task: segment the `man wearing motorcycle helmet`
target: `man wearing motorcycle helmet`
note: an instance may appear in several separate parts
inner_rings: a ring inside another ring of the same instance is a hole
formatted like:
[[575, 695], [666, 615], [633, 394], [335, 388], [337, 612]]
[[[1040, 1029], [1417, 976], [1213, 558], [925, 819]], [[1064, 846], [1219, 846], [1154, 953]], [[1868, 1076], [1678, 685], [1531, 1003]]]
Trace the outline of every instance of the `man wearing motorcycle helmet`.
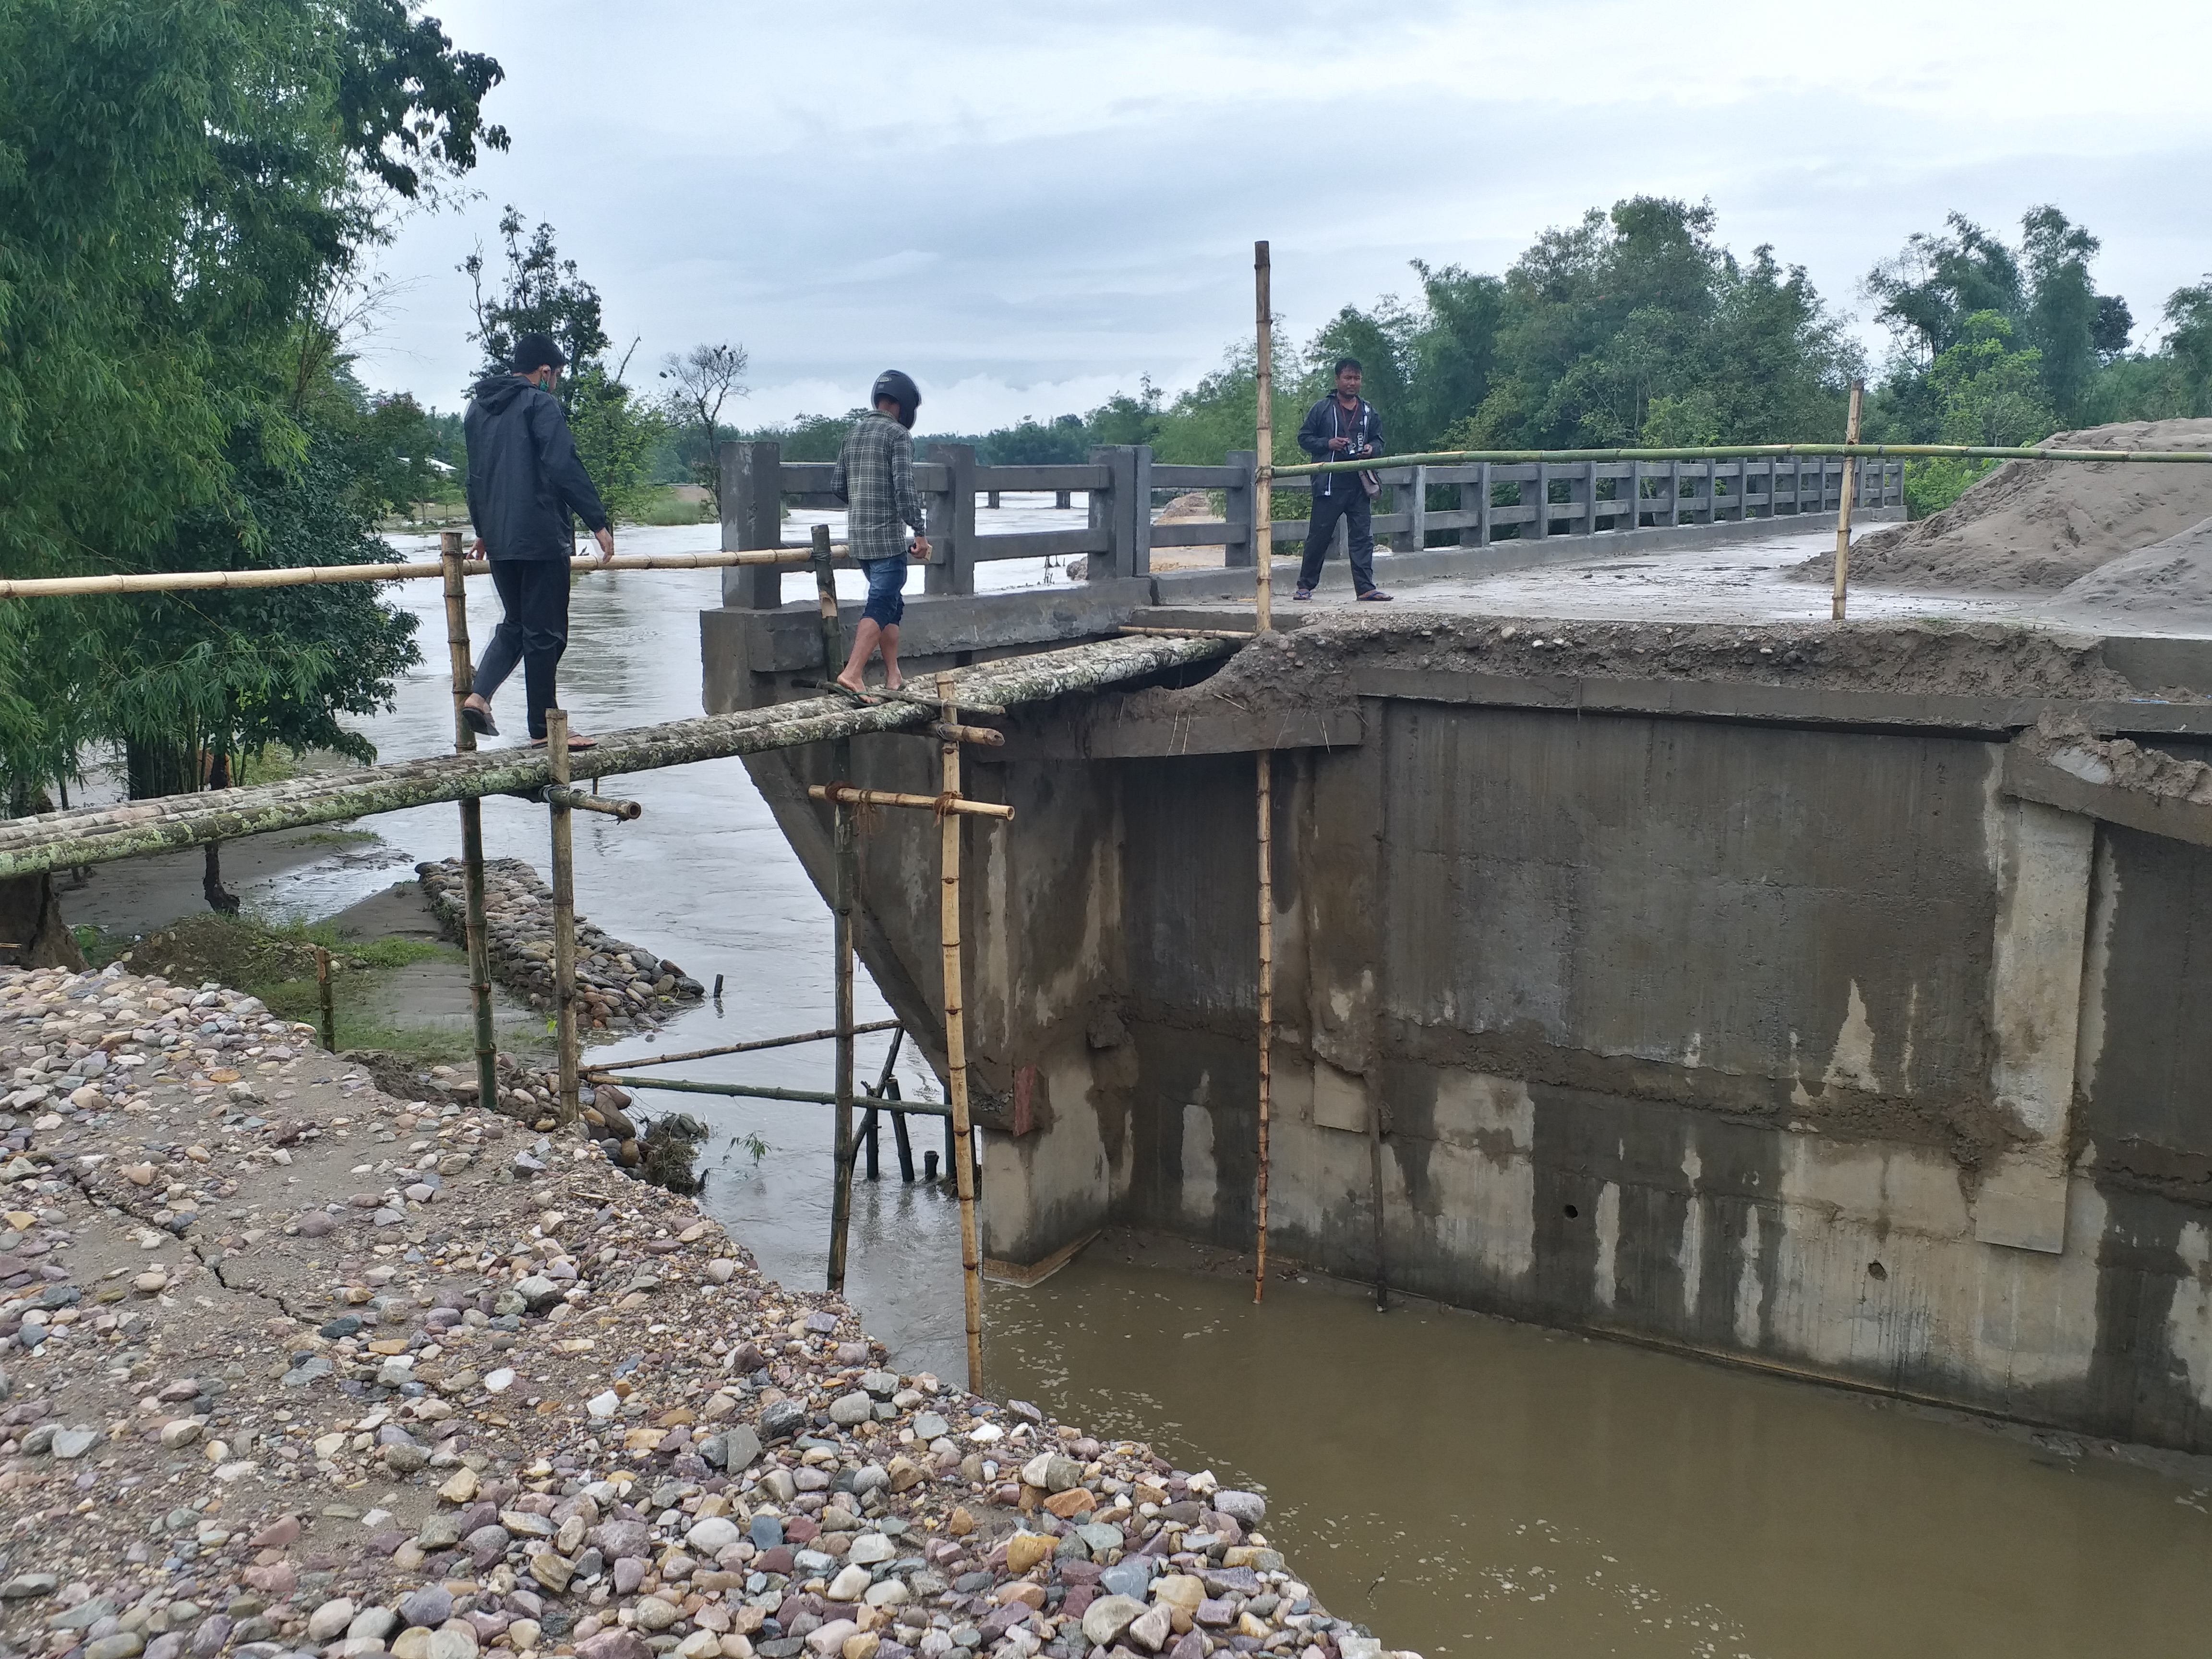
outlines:
[[868, 598], [848, 661], [837, 678], [839, 684], [856, 693], [865, 690], [864, 672], [872, 655], [880, 649], [884, 661], [886, 690], [897, 690], [903, 684], [896, 656], [907, 562], [924, 562], [930, 551], [914, 477], [911, 431], [921, 398], [916, 384], [905, 373], [891, 368], [878, 377], [871, 392], [872, 408], [855, 422], [845, 440], [833, 473], [832, 491], [848, 505], [848, 540], [854, 558], [867, 575]]

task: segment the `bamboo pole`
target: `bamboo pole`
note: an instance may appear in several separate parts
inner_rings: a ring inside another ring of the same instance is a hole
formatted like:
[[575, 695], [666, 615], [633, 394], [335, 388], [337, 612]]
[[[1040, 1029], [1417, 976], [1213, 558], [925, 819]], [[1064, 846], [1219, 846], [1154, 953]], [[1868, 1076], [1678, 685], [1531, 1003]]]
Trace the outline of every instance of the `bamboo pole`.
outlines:
[[[981, 1273], [965, 1044], [960, 891], [962, 847], [960, 816], [948, 811], [941, 820], [941, 934], [951, 1158], [960, 1212], [964, 1306], [969, 1391], [980, 1395], [983, 1387], [981, 1330]], [[941, 746], [943, 794], [957, 799], [961, 787], [961, 748], [949, 742]], [[951, 675], [939, 675], [936, 683], [947, 722], [954, 716], [955, 682]]]
[[[1848, 568], [1850, 549], [1850, 533], [1855, 485], [1855, 463], [1846, 459], [1839, 487], [1839, 500], [1832, 603], [1832, 621], [1841, 622], [1846, 618]], [[1846, 446], [1856, 446], [1860, 432], [1863, 381], [1855, 377], [1850, 383], [1847, 421]]]
[[1268, 243], [1263, 240], [1255, 243], [1256, 336], [1255, 374], [1257, 446], [1254, 490], [1253, 540], [1255, 573], [1255, 603], [1258, 631], [1272, 630], [1272, 483], [1273, 476], [1271, 262]]
[[1297, 464], [1273, 468], [1275, 477], [1307, 477], [1352, 471], [1402, 468], [1419, 465], [1651, 460], [1664, 461], [1776, 458], [1957, 459], [2093, 463], [2212, 465], [2212, 452], [2076, 449], [1875, 443], [1814, 444], [1788, 443], [1696, 447], [1532, 450], [1471, 450], [1409, 453], [1357, 461]]
[[326, 948], [316, 946], [316, 957], [318, 986], [323, 1039], [326, 1052], [335, 1053], [337, 1049], [335, 1007], [331, 954]]
[[563, 787], [549, 785], [544, 792], [545, 803], [611, 817], [624, 822], [636, 821], [642, 814], [642, 805], [635, 800], [618, 798], [604, 798], [596, 794]]
[[836, 1019], [835, 1116], [835, 1166], [828, 1288], [833, 1294], [843, 1291], [846, 1276], [854, 1155], [854, 1133], [855, 1042], [854, 908], [858, 874], [857, 839], [853, 808], [842, 803], [834, 807], [836, 862], [834, 940]]
[[[1264, 1298], [1268, 1218], [1273, 1013], [1272, 751], [1261, 750], [1256, 757], [1258, 882], [1258, 1012], [1257, 1147], [1255, 1303]], [[1271, 266], [1267, 242], [1255, 244], [1256, 364], [1258, 467], [1255, 478], [1254, 534], [1257, 584], [1256, 632], [1272, 633], [1272, 351]]]
[[[97, 863], [281, 830], [312, 826], [426, 805], [539, 789], [552, 781], [548, 751], [518, 748], [483, 753], [435, 757], [260, 785], [0, 820], [0, 878]], [[896, 730], [928, 723], [935, 712], [904, 702], [859, 707], [843, 697], [823, 697], [609, 733], [592, 749], [568, 757], [573, 774], [583, 776], [615, 775], [768, 751], [866, 732]], [[1114, 684], [1226, 654], [1228, 642], [1201, 639], [1116, 639], [978, 665], [959, 672], [958, 683], [1000, 704], [1040, 701]]]
[[1258, 1142], [1255, 1304], [1263, 1301], [1267, 1249], [1272, 1065], [1273, 932], [1272, 836], [1273, 782], [1273, 751], [1262, 750], [1257, 756], [1258, 948]]
[[[459, 803], [465, 895], [465, 943], [468, 965], [479, 1104], [487, 1110], [496, 1105], [498, 1084], [489, 949], [481, 800], [469, 798]], [[470, 754], [476, 750], [475, 736], [461, 710], [472, 689], [473, 669], [467, 620], [460, 532], [447, 530], [441, 534], [441, 556], [455, 711], [455, 753]]]
[[[580, 1114], [579, 1035], [576, 1009], [574, 861], [570, 808], [556, 803], [550, 805], [555, 988], [559, 1071], [558, 1121], [564, 1125], [574, 1122]], [[545, 714], [548, 751], [556, 782], [565, 786], [569, 781], [568, 718], [564, 709], [548, 708]]]
[[[324, 586], [437, 578], [444, 575], [444, 558], [435, 562], [385, 562], [335, 566], [142, 573], [0, 580], [0, 599], [195, 591], [250, 590], [306, 586]], [[800, 567], [811, 562], [811, 548], [619, 556], [611, 560], [586, 557], [570, 560], [571, 571], [675, 570], [760, 566]], [[488, 562], [471, 559], [463, 563], [464, 576], [482, 577], [490, 574]], [[848, 544], [832, 548], [846, 564], [853, 563]], [[458, 543], [461, 532], [448, 530], [441, 536]]]
[[[596, 1078], [616, 1068], [672, 1064], [741, 1053], [747, 1053], [830, 1040], [839, 1035], [835, 1026], [808, 1032], [718, 1046], [668, 1054], [624, 1059], [603, 1066], [585, 1068], [586, 1074]], [[902, 1022], [896, 1018], [856, 1024], [853, 1029], [856, 1035], [899, 1029]]]
[[[935, 713], [941, 706], [937, 700], [902, 689], [895, 690], [875, 686], [865, 692], [854, 692], [833, 678], [817, 679], [794, 676], [790, 683], [799, 688], [822, 690], [866, 702], [903, 702], [927, 708]], [[1007, 710], [1002, 706], [962, 700], [957, 707], [973, 714], [1003, 715]]]
[[[854, 1168], [854, 910], [859, 878], [856, 826], [852, 808], [840, 799], [834, 806], [833, 949], [835, 1020], [833, 1188], [827, 1286], [832, 1293], [842, 1293], [846, 1279]], [[812, 562], [817, 580], [824, 674], [833, 681], [842, 668], [844, 649], [828, 527], [817, 524], [811, 532]], [[832, 775], [842, 780], [852, 774], [852, 749], [850, 737], [841, 737], [832, 744]]]
[[810, 786], [808, 792], [810, 799], [845, 805], [889, 806], [938, 811], [951, 815], [981, 817], [1005, 821], [1012, 819], [1016, 811], [1012, 805], [947, 796], [934, 796], [862, 789], [846, 784]]
[[1256, 633], [1250, 629], [1212, 629], [1154, 627], [1127, 624], [1118, 625], [1115, 631], [1122, 635], [1169, 637], [1200, 637], [1245, 641], [1254, 638]]
[[[617, 1074], [606, 1076], [602, 1080], [633, 1090], [691, 1093], [835, 1106], [837, 1097], [834, 1093], [737, 1084]], [[949, 1119], [950, 1107], [928, 1102], [900, 1103], [899, 1111]]]

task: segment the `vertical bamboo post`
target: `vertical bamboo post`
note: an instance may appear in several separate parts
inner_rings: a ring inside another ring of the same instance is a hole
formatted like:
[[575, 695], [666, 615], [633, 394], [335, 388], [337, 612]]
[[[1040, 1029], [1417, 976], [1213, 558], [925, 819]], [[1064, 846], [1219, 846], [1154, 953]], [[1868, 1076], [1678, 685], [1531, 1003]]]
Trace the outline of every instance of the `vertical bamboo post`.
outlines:
[[1268, 242], [1255, 241], [1256, 375], [1256, 460], [1254, 489], [1253, 545], [1255, 571], [1256, 628], [1263, 633], [1272, 629], [1272, 349], [1271, 268]]
[[[497, 1098], [496, 1055], [489, 959], [481, 800], [472, 798], [459, 802], [465, 881], [465, 934], [474, 1021], [479, 1106], [486, 1110], [495, 1108]], [[455, 710], [455, 751], [460, 754], [475, 750], [475, 737], [460, 712], [472, 689], [472, 663], [465, 607], [465, 588], [462, 573], [463, 537], [456, 529], [441, 533], [441, 552]]]
[[326, 1052], [337, 1052], [334, 997], [330, 951], [324, 947], [316, 946], [317, 974], [323, 1038]]
[[[1273, 1024], [1272, 753], [1264, 750], [1257, 755], [1259, 1005], [1258, 1140], [1255, 1301], [1264, 1297], [1268, 1201], [1272, 1028]], [[1257, 463], [1254, 493], [1254, 542], [1256, 574], [1256, 629], [1262, 633], [1272, 632], [1272, 336], [1270, 252], [1267, 240], [1255, 242], [1256, 409]]]
[[1269, 1147], [1271, 1110], [1271, 1060], [1273, 1016], [1272, 973], [1273, 955], [1272, 850], [1273, 751], [1262, 749], [1257, 757], [1258, 945], [1258, 1147], [1255, 1302], [1263, 1301], [1268, 1235]]
[[857, 873], [855, 809], [841, 804], [835, 807], [835, 849], [834, 924], [836, 1059], [835, 1153], [828, 1289], [841, 1293], [845, 1282], [854, 1158], [854, 891]]
[[[854, 910], [858, 884], [857, 828], [853, 808], [841, 805], [834, 807], [833, 946], [836, 1045], [832, 1212], [827, 1284], [832, 1293], [842, 1291], [846, 1276], [854, 1162]], [[843, 667], [842, 628], [828, 526], [817, 525], [811, 534], [811, 563], [817, 579], [824, 678], [833, 682]], [[832, 744], [831, 768], [835, 781], [851, 781], [852, 750], [849, 738], [839, 738]]]
[[[1839, 501], [1832, 605], [1832, 620], [1841, 623], [1846, 617], [1850, 529], [1853, 502], [1855, 457], [1845, 457], [1839, 487]], [[1859, 441], [1863, 381], [1855, 378], [1850, 383], [1845, 444], [1855, 445]]]
[[[570, 808], [555, 804], [550, 807], [551, 831], [555, 988], [559, 1071], [558, 1120], [564, 1125], [574, 1122], [580, 1114], [579, 1042], [575, 983], [575, 937], [573, 847]], [[545, 714], [548, 750], [552, 781], [563, 787], [569, 783], [568, 720], [564, 709], [547, 708]]]
[[[947, 811], [941, 820], [941, 927], [951, 1145], [949, 1149], [959, 1203], [969, 1391], [981, 1394], [983, 1385], [981, 1335], [981, 1273], [965, 1046], [961, 913], [961, 817]], [[960, 749], [957, 741], [942, 744], [942, 793], [957, 797], [961, 788]], [[951, 675], [939, 675], [936, 683], [946, 725], [957, 723], [954, 683]]]

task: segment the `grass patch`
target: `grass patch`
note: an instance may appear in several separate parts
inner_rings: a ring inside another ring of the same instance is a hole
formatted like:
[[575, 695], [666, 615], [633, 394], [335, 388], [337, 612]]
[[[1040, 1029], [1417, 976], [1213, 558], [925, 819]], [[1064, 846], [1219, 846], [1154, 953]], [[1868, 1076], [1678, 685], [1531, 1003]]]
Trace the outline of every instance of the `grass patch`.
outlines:
[[678, 497], [673, 487], [664, 487], [650, 493], [639, 506], [631, 521], [641, 525], [660, 526], [717, 522], [711, 501], [697, 502]]

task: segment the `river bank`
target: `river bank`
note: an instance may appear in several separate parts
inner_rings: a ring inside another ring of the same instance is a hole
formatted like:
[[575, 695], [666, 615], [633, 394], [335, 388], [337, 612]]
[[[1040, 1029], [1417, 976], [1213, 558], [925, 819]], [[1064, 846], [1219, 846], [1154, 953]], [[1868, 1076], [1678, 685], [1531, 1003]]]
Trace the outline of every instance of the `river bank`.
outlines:
[[535, 1134], [495, 1114], [394, 1099], [249, 997], [137, 978], [118, 968], [0, 975], [0, 1033], [21, 1085], [7, 1097], [0, 1452], [0, 1645], [76, 1659], [318, 1652], [346, 1659], [468, 1659], [481, 1650], [602, 1658], [939, 1659], [976, 1650], [999, 1656], [1251, 1652], [1360, 1659], [1379, 1645], [1325, 1613], [1264, 1537], [1265, 1501], [1157, 1458], [1138, 1440], [1103, 1443], [1029, 1407], [979, 1400], [925, 1373], [890, 1372], [848, 1304], [778, 1286], [694, 1203], [617, 1176], [592, 1142]]

